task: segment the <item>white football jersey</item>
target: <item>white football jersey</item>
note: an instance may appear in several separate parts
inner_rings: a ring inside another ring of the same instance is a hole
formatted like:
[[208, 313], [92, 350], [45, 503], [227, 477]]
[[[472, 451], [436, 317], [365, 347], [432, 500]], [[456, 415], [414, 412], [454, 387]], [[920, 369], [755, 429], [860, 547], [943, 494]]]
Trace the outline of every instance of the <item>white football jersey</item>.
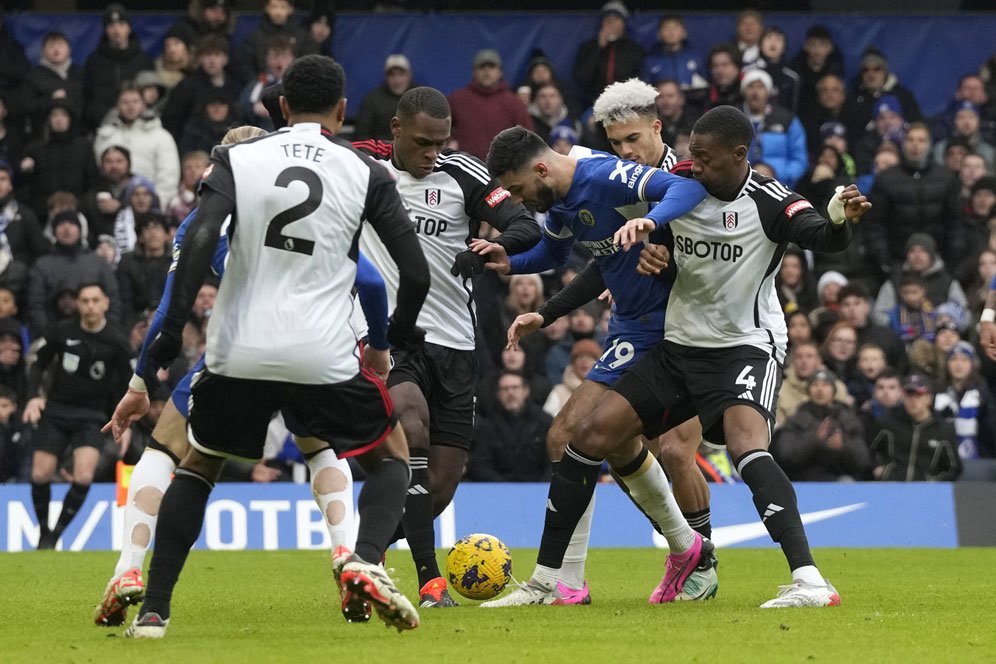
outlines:
[[229, 258], [207, 334], [206, 362], [210, 372], [232, 377], [309, 384], [329, 384], [349, 380], [359, 372], [355, 354], [356, 335], [351, 322], [358, 239], [362, 219], [368, 216], [375, 219], [396, 218], [397, 233], [407, 232], [406, 214], [391, 180], [375, 165], [347, 144], [324, 133], [319, 125], [305, 122], [253, 140], [215, 149], [203, 184], [234, 200], [235, 207], [229, 232]]

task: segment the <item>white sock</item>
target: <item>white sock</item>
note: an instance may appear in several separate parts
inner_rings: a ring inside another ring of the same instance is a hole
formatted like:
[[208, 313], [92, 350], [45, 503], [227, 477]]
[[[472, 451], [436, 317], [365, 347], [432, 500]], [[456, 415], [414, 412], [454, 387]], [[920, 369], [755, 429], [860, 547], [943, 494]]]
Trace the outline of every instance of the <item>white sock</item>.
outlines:
[[313, 496], [324, 517], [330, 535], [332, 552], [339, 546], [345, 546], [351, 550], [355, 547], [355, 540], [352, 474], [347, 461], [338, 458], [333, 450], [326, 449], [308, 458], [306, 462], [310, 471]]
[[567, 586], [573, 589], [582, 589], [585, 582], [584, 574], [595, 501], [595, 494], [593, 493], [590, 502], [578, 523], [572, 536], [564, 557], [559, 580]]
[[673, 496], [663, 469], [653, 456], [647, 455], [645, 461], [637, 471], [628, 476], [619, 475], [630, 491], [631, 497], [644, 511], [652, 519], [659, 525], [672, 554], [679, 554], [689, 550], [695, 541], [695, 532], [688, 524], [681, 512]]
[[792, 571], [792, 576], [793, 582], [802, 582], [810, 585], [821, 586], [827, 585], [816, 566], [811, 565], [807, 565], [798, 568]]
[[142, 569], [155, 531], [162, 498], [171, 481], [176, 465], [168, 454], [155, 450], [145, 450], [133, 470], [129, 485], [125, 509], [121, 551], [114, 573], [115, 578], [132, 568]]
[[548, 591], [552, 591], [555, 587], [561, 572], [560, 569], [548, 567], [537, 564], [530, 580], [531, 584], [542, 588]]

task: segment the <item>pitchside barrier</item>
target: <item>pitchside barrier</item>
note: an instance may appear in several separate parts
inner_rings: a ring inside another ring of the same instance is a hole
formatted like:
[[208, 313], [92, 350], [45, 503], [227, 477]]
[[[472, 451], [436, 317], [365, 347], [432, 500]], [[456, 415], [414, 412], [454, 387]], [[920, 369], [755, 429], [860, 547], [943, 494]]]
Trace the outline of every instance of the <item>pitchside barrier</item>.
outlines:
[[[996, 502], [996, 484], [886, 483], [805, 483], [796, 485], [801, 512], [813, 547], [921, 547], [996, 546], [996, 521], [992, 517], [992, 507]], [[329, 547], [328, 534], [307, 484], [245, 484], [218, 484], [206, 510], [205, 527], [195, 547], [217, 550], [266, 549], [316, 549]], [[448, 547], [458, 538], [475, 531], [494, 534], [513, 547], [537, 547], [543, 523], [548, 488], [546, 484], [465, 483], [461, 485], [450, 508], [438, 518], [436, 530], [439, 546]], [[616, 486], [598, 485], [591, 545], [595, 547], [664, 547], [664, 543]], [[720, 547], [751, 547], [772, 546], [745, 485], [711, 485], [714, 542]], [[124, 510], [118, 506], [114, 484], [94, 484], [87, 500], [58, 545], [63, 550], [111, 550], [120, 539]], [[0, 485], [0, 551], [33, 550], [38, 534], [28, 485]], [[54, 524], [68, 485], [54, 485], [50, 514]]]

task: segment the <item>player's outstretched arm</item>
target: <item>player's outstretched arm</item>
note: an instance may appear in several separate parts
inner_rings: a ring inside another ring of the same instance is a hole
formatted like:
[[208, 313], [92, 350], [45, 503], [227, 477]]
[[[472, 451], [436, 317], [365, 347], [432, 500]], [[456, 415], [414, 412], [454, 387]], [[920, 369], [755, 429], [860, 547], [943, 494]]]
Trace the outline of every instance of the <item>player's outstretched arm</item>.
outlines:
[[982, 349], [990, 359], [996, 361], [996, 276], [994, 276], [990, 283], [985, 308], [982, 314], [979, 327], [980, 341], [980, 345]]
[[386, 337], [388, 314], [388, 302], [386, 286], [382, 276], [373, 263], [362, 254], [358, 254], [357, 271], [354, 284], [357, 290], [357, 295], [368, 325], [367, 344], [372, 347], [379, 350], [387, 350], [389, 346]]
[[872, 206], [865, 196], [852, 184], [833, 195], [827, 209], [829, 220], [816, 212], [809, 201], [796, 194], [777, 204], [782, 208], [777, 214], [767, 215], [762, 213], [762, 220], [769, 238], [778, 242], [792, 242], [803, 248], [819, 252], [840, 252], [848, 246], [852, 238], [851, 222], [861, 218]]

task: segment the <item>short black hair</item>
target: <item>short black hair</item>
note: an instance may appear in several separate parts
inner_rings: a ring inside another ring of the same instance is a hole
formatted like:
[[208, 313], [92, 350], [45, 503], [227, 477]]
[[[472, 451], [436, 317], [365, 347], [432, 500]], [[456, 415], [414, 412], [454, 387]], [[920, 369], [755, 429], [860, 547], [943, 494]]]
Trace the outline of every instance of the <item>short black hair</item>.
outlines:
[[72, 44], [71, 43], [67, 36], [63, 32], [57, 31], [50, 31], [44, 35], [42, 41], [42, 45], [44, 45], [51, 41], [56, 40], [62, 40], [68, 44]]
[[710, 50], [707, 57], [707, 68], [711, 68], [713, 57], [718, 54], [723, 53], [729, 56], [738, 69], [742, 69], [742, 63], [740, 51], [736, 45], [725, 43], [714, 45]]
[[496, 383], [500, 381], [502, 377], [509, 376], [515, 376], [521, 379], [524, 386], [528, 386], [528, 382], [525, 375], [522, 371], [518, 370], [508, 369], [503, 369], [499, 374], [498, 379]]
[[878, 383], [877, 382], [882, 379], [891, 379], [900, 380], [900, 375], [891, 367], [887, 366], [877, 375], [874, 382]]
[[520, 126], [516, 126], [502, 131], [492, 140], [486, 160], [487, 167], [493, 177], [497, 177], [510, 172], [519, 170], [540, 154], [550, 149], [546, 142], [538, 135]]
[[295, 113], [310, 113], [319, 114], [329, 112], [342, 98], [345, 85], [345, 73], [342, 67], [332, 59], [326, 56], [312, 54], [304, 56], [294, 61], [286, 71], [282, 79], [283, 94], [291, 111]]
[[80, 284], [75, 290], [74, 297], [78, 298], [84, 289], [94, 287], [98, 288], [106, 298], [107, 294], [106, 290], [102, 284], [96, 281], [88, 281]]
[[437, 89], [425, 86], [408, 89], [399, 99], [396, 110], [397, 118], [412, 118], [422, 112], [432, 119], [447, 119], [451, 117], [451, 110], [446, 96]]
[[851, 282], [846, 285], [839, 291], [837, 299], [838, 303], [842, 302], [846, 297], [856, 297], [867, 300], [869, 296], [866, 288], [860, 284]]
[[902, 276], [899, 283], [900, 288], [907, 286], [918, 286], [924, 289], [926, 283], [924, 277], [914, 271], [905, 271]]
[[125, 157], [128, 162], [130, 168], [131, 162], [131, 154], [130, 150], [120, 145], [111, 145], [104, 150], [100, 155], [101, 163], [107, 154], [113, 151], [119, 152]]
[[7, 399], [16, 405], [18, 403], [18, 399], [16, 391], [10, 387], [6, 385], [0, 385], [0, 399]]
[[733, 147], [741, 145], [750, 146], [755, 134], [753, 126], [745, 114], [734, 107], [724, 105], [711, 109], [695, 122], [692, 129], [695, 134], [708, 134], [715, 137], [726, 145]]

